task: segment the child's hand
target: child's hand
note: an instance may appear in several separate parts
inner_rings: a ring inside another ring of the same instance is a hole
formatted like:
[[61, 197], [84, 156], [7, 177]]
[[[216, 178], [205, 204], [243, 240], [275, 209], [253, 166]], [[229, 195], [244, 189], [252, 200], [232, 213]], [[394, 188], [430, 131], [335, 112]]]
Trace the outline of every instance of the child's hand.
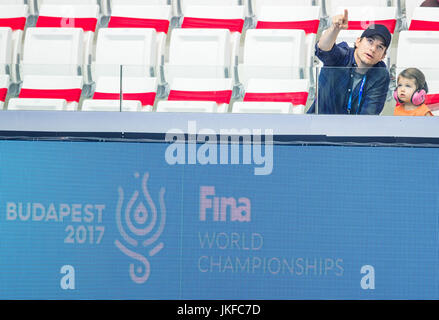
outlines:
[[344, 14], [334, 16], [332, 20], [333, 26], [336, 30], [344, 30], [348, 29], [348, 11], [346, 8], [344, 11]]

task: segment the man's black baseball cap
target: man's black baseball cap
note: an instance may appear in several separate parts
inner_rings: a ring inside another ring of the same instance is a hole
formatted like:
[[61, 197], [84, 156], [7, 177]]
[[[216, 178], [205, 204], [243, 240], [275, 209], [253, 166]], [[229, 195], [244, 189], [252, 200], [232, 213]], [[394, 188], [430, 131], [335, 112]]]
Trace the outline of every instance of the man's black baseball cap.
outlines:
[[389, 31], [386, 26], [379, 24], [372, 24], [362, 33], [361, 37], [372, 37], [376, 35], [378, 35], [382, 37], [384, 41], [384, 45], [388, 48], [390, 46], [391, 40], [391, 35]]

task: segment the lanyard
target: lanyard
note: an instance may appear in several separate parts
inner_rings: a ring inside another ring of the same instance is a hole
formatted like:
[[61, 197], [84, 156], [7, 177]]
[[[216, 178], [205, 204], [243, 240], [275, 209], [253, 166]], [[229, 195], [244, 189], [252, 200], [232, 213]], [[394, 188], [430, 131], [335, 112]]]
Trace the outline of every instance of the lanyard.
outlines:
[[[358, 107], [356, 111], [356, 115], [357, 114], [359, 113], [362, 96], [365, 82], [366, 82], [366, 75], [364, 75], [362, 79], [361, 85], [359, 90], [359, 94]], [[349, 115], [351, 113], [352, 103], [352, 98], [354, 89], [352, 88], [349, 98], [347, 109]]]

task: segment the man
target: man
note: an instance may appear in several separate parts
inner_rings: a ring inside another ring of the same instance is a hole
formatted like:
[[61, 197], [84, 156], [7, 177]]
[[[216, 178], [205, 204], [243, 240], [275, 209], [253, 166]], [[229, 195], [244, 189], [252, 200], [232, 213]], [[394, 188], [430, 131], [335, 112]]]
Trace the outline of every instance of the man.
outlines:
[[383, 60], [391, 41], [391, 34], [385, 26], [377, 24], [370, 25], [355, 42], [355, 48], [350, 48], [346, 42], [335, 43], [340, 31], [348, 28], [348, 11], [344, 10], [344, 14], [333, 17], [332, 24], [322, 35], [316, 46], [316, 56], [323, 62], [324, 66], [321, 70], [319, 75], [316, 100], [310, 108], [307, 113], [332, 114], [367, 114], [378, 115], [384, 107], [388, 90], [390, 79], [389, 73]]

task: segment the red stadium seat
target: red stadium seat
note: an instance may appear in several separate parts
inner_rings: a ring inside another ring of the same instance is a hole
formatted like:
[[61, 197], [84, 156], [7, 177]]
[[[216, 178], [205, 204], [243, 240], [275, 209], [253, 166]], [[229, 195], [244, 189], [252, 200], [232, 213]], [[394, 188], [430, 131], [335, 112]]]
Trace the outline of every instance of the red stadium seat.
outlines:
[[410, 24], [409, 29], [411, 31], [439, 31], [439, 8], [433, 7], [417, 7], [414, 11]]
[[159, 101], [157, 107], [157, 112], [167, 112], [171, 111], [178, 112], [202, 112], [223, 113], [228, 111], [228, 106], [231, 100], [233, 88], [233, 84], [232, 79], [209, 79], [180, 78], [174, 79], [170, 86], [170, 92], [167, 101]]
[[155, 101], [157, 90], [157, 78], [133, 77], [124, 77], [122, 83], [122, 88], [120, 88], [120, 79], [113, 77], [100, 77], [96, 83], [96, 89], [93, 96], [93, 99], [85, 100], [82, 106], [82, 111], [118, 111], [120, 107], [120, 93], [122, 89], [122, 111], [151, 111]]
[[250, 79], [246, 88], [243, 102], [236, 102], [234, 103], [232, 112], [237, 113], [288, 113], [303, 114], [308, 97], [309, 89], [309, 81], [305, 79]]

